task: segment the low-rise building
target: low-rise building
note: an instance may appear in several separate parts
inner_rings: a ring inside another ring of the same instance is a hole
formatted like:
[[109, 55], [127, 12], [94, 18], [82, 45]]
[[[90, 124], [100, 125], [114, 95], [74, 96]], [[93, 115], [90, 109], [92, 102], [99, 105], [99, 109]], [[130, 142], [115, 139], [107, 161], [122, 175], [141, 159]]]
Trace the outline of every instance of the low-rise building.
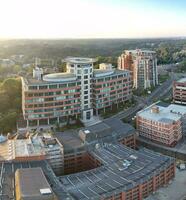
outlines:
[[174, 103], [179, 104], [181, 104], [186, 105], [186, 78], [183, 78], [177, 81], [174, 81], [173, 86], [173, 99]]
[[84, 143], [85, 144], [93, 144], [109, 142], [118, 143], [118, 142], [131, 148], [135, 149], [136, 147], [136, 130], [129, 124], [124, 123], [120, 120], [115, 118], [107, 119], [102, 122], [96, 124], [80, 130], [79, 132], [79, 136]]
[[[135, 149], [135, 139], [136, 131], [131, 125], [122, 123], [119, 119], [111, 118], [83, 129], [78, 134], [78, 130], [60, 133], [55, 134], [64, 148], [64, 174], [58, 176], [52, 171], [56, 168], [49, 163], [54, 159], [55, 149], [51, 155], [50, 152], [47, 160], [45, 155], [45, 160], [31, 160], [27, 159], [25, 152], [35, 152], [40, 152], [40, 139], [35, 136], [35, 140], [28, 146], [22, 147], [24, 150], [25, 159], [17, 160], [1, 160], [0, 165], [0, 181], [2, 185], [0, 189], [2, 196], [11, 199], [18, 197], [23, 193], [27, 195], [23, 198], [34, 200], [37, 196], [37, 200], [43, 199], [46, 193], [45, 199], [50, 197], [50, 191], [45, 183], [42, 188], [43, 179], [39, 173], [35, 178], [35, 173], [31, 168], [41, 167], [44, 174], [53, 191], [59, 200], [66, 200], [111, 199], [123, 200], [134, 199], [142, 199], [154, 192], [160, 187], [168, 184], [171, 179], [175, 176], [175, 160], [167, 156], [164, 156], [141, 147], [137, 152]], [[14, 188], [14, 176], [12, 176], [17, 169], [24, 170], [25, 167], [29, 171], [27, 182], [21, 174], [16, 173], [16, 183]], [[55, 142], [44, 134], [45, 140], [41, 138], [43, 142], [42, 146], [46, 153], [46, 146], [55, 145]], [[3, 135], [0, 139], [2, 147], [0, 151], [1, 159], [4, 154], [4, 145], [7, 141]], [[63, 155], [55, 155], [60, 158], [63, 159]], [[7, 152], [11, 151], [8, 144]], [[35, 150], [30, 146], [35, 146]], [[25, 181], [25, 185], [21, 184]], [[32, 182], [36, 182], [34, 186]]]
[[39, 136], [35, 135], [37, 136], [30, 137], [26, 139], [11, 139], [5, 140], [0, 143], [0, 162], [6, 162], [6, 161], [11, 162], [15, 162], [34, 161], [42, 161], [47, 160], [49, 164], [53, 170], [56, 174], [63, 174], [64, 168], [64, 153], [63, 146], [56, 138]]
[[23, 169], [18, 169], [15, 173], [15, 178], [16, 196], [16, 200], [57, 200], [57, 199], [50, 186], [41, 168], [27, 168]]
[[136, 199], [141, 200], [157, 190], [158, 188], [168, 184], [171, 179], [175, 176], [175, 164], [174, 159], [166, 156], [163, 156], [159, 154], [146, 149], [141, 149], [138, 151], [128, 148], [123, 145], [119, 144], [105, 144], [103, 145], [98, 145], [92, 150], [88, 152], [87, 163], [88, 163], [95, 168], [80, 173], [76, 173], [64, 176], [59, 177], [59, 179], [63, 185], [65, 189], [73, 198], [78, 200], [99, 199], [103, 199], [107, 200], [111, 199], [124, 200], [132, 200]]
[[185, 132], [186, 107], [174, 104], [166, 104], [161, 102], [157, 102], [137, 113], [136, 118], [136, 123], [139, 134], [141, 136], [156, 142], [169, 146], [175, 146], [175, 145], [182, 137]]

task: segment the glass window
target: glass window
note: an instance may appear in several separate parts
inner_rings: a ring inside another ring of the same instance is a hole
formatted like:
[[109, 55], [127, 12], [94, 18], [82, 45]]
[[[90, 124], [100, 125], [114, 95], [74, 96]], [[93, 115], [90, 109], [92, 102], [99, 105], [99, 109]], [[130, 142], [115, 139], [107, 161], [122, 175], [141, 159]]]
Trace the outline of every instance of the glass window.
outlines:
[[90, 119], [91, 115], [91, 112], [89, 111], [87, 112], [86, 113], [86, 119]]
[[88, 101], [84, 101], [84, 104], [88, 104]]
[[43, 86], [39, 86], [39, 89], [47, 89], [47, 85], [41, 85]]
[[85, 104], [84, 109], [88, 109], [88, 105], [86, 105]]
[[57, 85], [49, 85], [49, 88], [52, 89], [57, 88]]
[[84, 69], [84, 74], [88, 74], [88, 69]]
[[70, 83], [69, 82], [68, 87], [72, 87], [76, 85], [76, 83]]
[[67, 84], [59, 84], [60, 89], [61, 88], [63, 88], [67, 87]]
[[37, 90], [37, 86], [29, 86], [29, 89], [32, 90]]

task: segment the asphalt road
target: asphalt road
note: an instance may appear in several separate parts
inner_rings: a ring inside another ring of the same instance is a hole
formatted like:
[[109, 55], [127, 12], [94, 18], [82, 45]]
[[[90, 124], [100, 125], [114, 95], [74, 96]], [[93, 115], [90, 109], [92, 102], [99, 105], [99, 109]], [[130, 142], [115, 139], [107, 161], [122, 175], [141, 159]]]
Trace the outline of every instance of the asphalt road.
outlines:
[[116, 114], [117, 115], [112, 116], [112, 118], [117, 118], [121, 119], [130, 118], [130, 119], [135, 116], [137, 112], [145, 107], [149, 106], [150, 105], [155, 101], [153, 100], [158, 100], [161, 98], [166, 98], [171, 95], [172, 85], [173, 81], [179, 78], [179, 76], [175, 76], [175, 74], [171, 74], [171, 78], [166, 81], [152, 92], [149, 96], [145, 97], [141, 97], [135, 96], [134, 97], [137, 102], [137, 104], [133, 107], [131, 107], [123, 111]]

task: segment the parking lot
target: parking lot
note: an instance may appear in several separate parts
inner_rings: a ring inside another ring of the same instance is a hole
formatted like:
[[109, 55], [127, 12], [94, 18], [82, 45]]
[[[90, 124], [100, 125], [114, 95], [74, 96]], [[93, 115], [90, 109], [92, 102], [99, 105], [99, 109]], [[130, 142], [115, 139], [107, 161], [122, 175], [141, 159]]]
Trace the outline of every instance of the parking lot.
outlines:
[[170, 183], [167, 187], [164, 187], [160, 189], [153, 194], [149, 196], [146, 200], [186, 200], [186, 170], [182, 171], [179, 171], [177, 168], [176, 170], [176, 174], [175, 179], [171, 182]]

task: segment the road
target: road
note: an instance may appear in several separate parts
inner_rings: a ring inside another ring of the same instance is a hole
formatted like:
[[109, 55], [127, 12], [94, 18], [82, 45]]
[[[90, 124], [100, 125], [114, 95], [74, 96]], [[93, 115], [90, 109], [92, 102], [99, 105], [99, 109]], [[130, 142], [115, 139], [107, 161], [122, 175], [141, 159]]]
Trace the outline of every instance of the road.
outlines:
[[170, 96], [171, 95], [172, 85], [173, 81], [179, 79], [182, 74], [178, 74], [170, 73], [171, 78], [166, 81], [152, 92], [149, 96], [145, 97], [134, 96], [134, 97], [137, 102], [137, 104], [133, 107], [131, 107], [112, 116], [111, 118], [116, 118], [123, 119], [130, 118], [130, 119], [135, 116], [137, 112], [145, 107], [150, 106], [156, 99], [157, 101], [162, 98], [166, 98]]

